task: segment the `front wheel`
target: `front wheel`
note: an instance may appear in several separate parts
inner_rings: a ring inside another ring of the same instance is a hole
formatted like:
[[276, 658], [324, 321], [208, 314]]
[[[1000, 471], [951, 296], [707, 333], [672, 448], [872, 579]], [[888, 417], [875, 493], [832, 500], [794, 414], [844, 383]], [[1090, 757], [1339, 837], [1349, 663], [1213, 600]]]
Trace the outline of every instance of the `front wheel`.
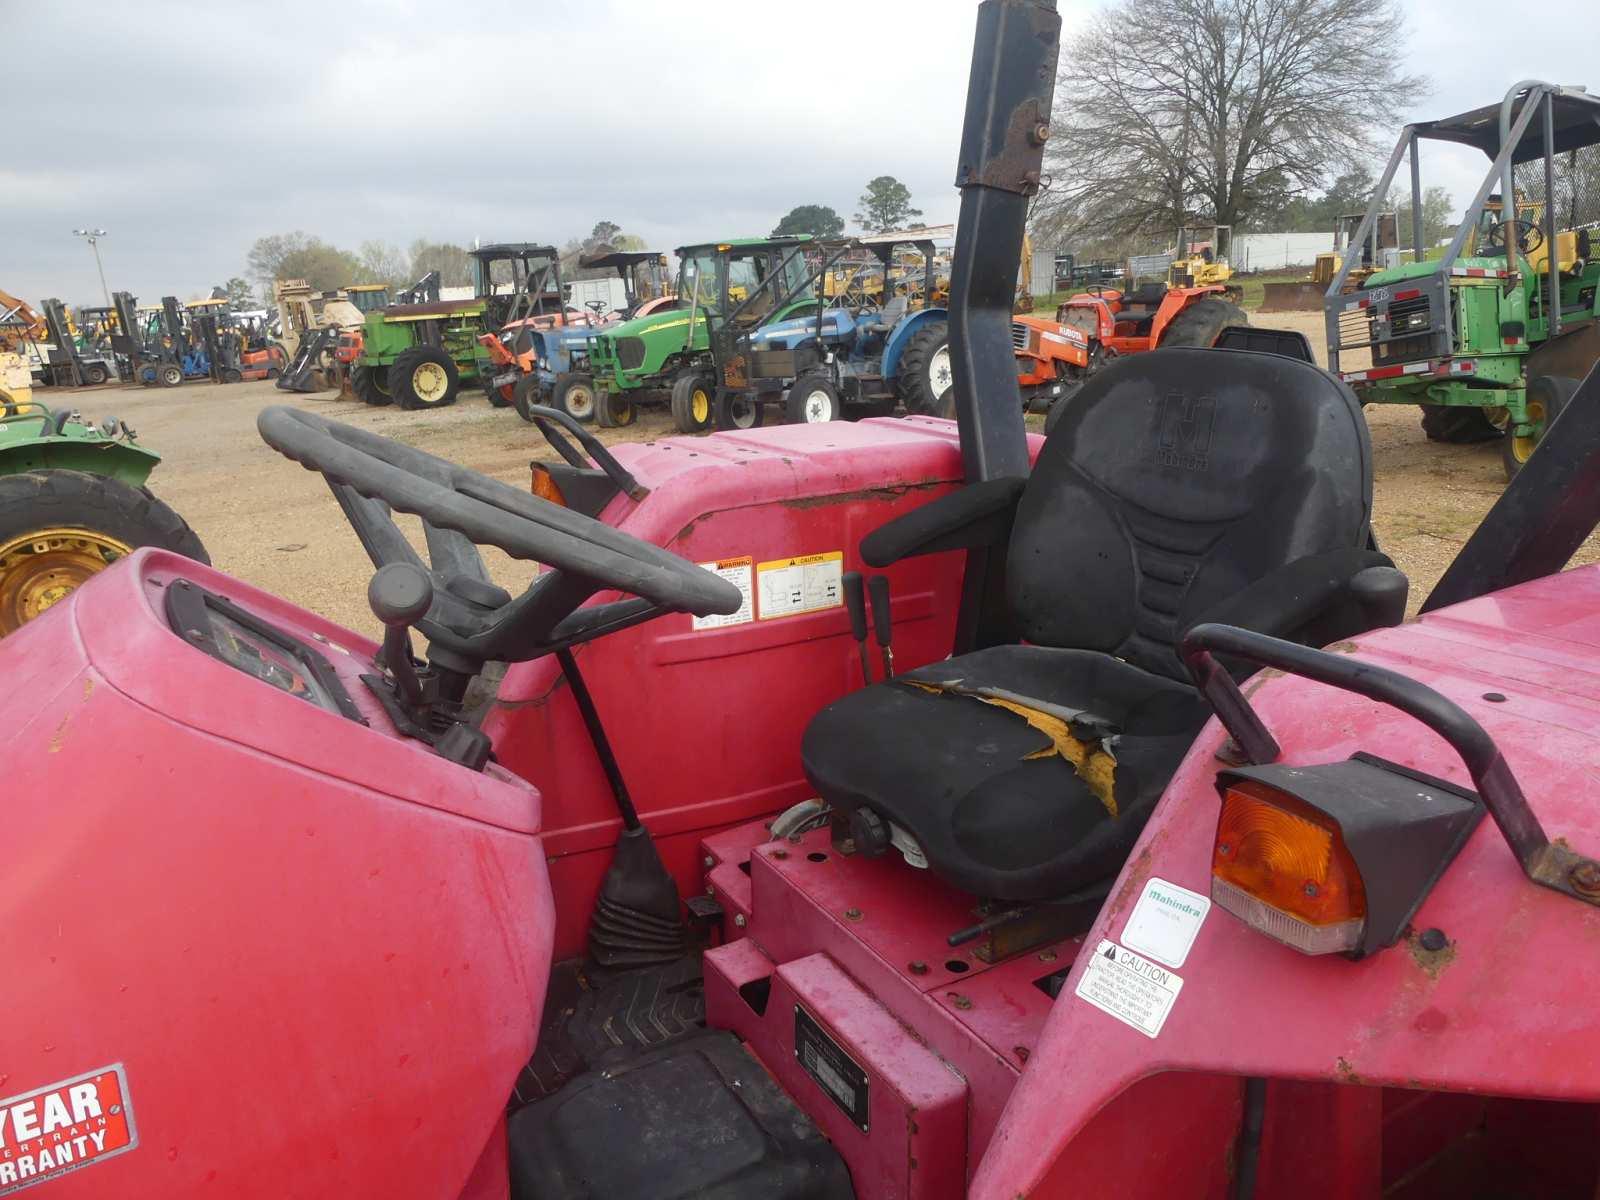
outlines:
[[592, 377], [582, 373], [571, 373], [558, 377], [552, 393], [552, 405], [583, 424], [595, 421], [597, 414], [596, 391]]
[[792, 424], [806, 424], [832, 422], [840, 417], [840, 403], [838, 391], [830, 380], [820, 375], [801, 376], [792, 384], [784, 401], [784, 413], [786, 422]]
[[696, 373], [688, 373], [677, 378], [672, 385], [670, 396], [670, 409], [676, 430], [685, 434], [701, 433], [712, 426], [714, 413], [713, 385], [706, 376]]
[[394, 399], [389, 380], [389, 368], [384, 366], [367, 366], [357, 363], [350, 368], [350, 388], [358, 398], [367, 405], [378, 407], [390, 405]]
[[454, 361], [441, 349], [430, 346], [415, 346], [398, 355], [391, 369], [390, 380], [393, 395], [400, 407], [407, 410], [433, 409], [449, 406], [457, 399], [460, 382], [459, 371]]
[[716, 428], [720, 430], [746, 430], [756, 427], [760, 422], [762, 414], [760, 406], [743, 392], [723, 392], [716, 401]]
[[534, 419], [531, 406], [543, 404], [540, 381], [537, 375], [525, 375], [514, 385], [512, 393], [512, 405], [520, 417], [531, 424]]
[[595, 400], [595, 421], [602, 428], [616, 428], [631, 425], [636, 418], [636, 409], [631, 399], [626, 393], [608, 391], [597, 393]]
[[1421, 427], [1429, 440], [1449, 444], [1473, 444], [1500, 438], [1502, 433], [1485, 409], [1477, 406], [1422, 404], [1421, 409]]
[[233, 384], [242, 382], [243, 378], [241, 371], [236, 368], [224, 368], [220, 375], [223, 383]]
[[953, 366], [950, 356], [948, 326], [945, 322], [932, 322], [911, 335], [901, 356], [898, 371], [898, 388], [908, 413], [920, 415], [954, 416], [954, 389]]
[[162, 547], [206, 564], [210, 561], [200, 540], [179, 515], [144, 488], [132, 486], [106, 476], [70, 470], [45, 470], [0, 477], [0, 635], [9, 634], [53, 605], [112, 562], [142, 546]]
[[1515, 425], [1508, 426], [1502, 445], [1503, 464], [1507, 480], [1514, 479], [1529, 459], [1580, 386], [1580, 381], [1560, 376], [1539, 376], [1528, 382], [1525, 404], [1526, 425], [1530, 428], [1526, 434], [1517, 434]]
[[105, 384], [109, 379], [109, 371], [104, 363], [95, 362], [86, 365], [83, 374], [84, 382], [88, 385], [95, 386]]

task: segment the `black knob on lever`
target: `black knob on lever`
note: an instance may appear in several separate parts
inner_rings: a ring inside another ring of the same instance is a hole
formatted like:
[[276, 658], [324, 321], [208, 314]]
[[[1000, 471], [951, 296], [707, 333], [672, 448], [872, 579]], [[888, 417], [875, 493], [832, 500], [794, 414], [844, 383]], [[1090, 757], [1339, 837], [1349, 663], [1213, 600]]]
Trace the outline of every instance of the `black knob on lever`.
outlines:
[[369, 582], [368, 601], [373, 613], [386, 626], [383, 647], [384, 662], [394, 679], [396, 688], [408, 704], [419, 705], [423, 702], [422, 688], [413, 664], [409, 628], [429, 612], [434, 596], [433, 582], [427, 572], [411, 563], [391, 563], [379, 569]]

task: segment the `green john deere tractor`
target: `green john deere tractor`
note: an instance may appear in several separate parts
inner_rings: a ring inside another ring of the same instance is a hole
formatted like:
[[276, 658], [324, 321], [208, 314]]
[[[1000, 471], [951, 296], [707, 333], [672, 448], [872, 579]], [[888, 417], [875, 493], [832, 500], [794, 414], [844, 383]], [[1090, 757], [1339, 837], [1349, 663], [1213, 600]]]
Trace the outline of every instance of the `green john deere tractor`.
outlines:
[[[809, 236], [738, 239], [679, 247], [678, 308], [657, 312], [602, 330], [588, 341], [588, 365], [595, 387], [596, 423], [610, 427], [630, 424], [635, 419], [636, 405], [647, 397], [668, 399], [677, 430], [688, 433], [709, 429], [714, 418], [715, 387], [710, 342], [710, 321], [737, 308], [776, 274], [783, 285], [764, 289], [769, 299], [800, 287], [811, 273], [806, 257], [816, 244]], [[815, 313], [820, 301], [808, 291], [784, 305], [782, 313], [770, 314], [757, 303], [739, 314], [750, 321]]]
[[1413, 261], [1374, 272], [1354, 291], [1343, 290], [1358, 256], [1348, 255], [1324, 298], [1330, 368], [1353, 386], [1362, 402], [1420, 404], [1423, 428], [1431, 440], [1450, 442], [1500, 440], [1507, 478], [1515, 476], [1600, 356], [1600, 98], [1580, 89], [1527, 81], [1511, 89], [1501, 103], [1440, 120], [1405, 128], [1351, 244], [1366, 244], [1403, 158], [1409, 153], [1413, 193], [1421, 194], [1418, 142], [1427, 138], [1478, 147], [1493, 163], [1443, 254], [1429, 259], [1417, 203], [1412, 205]]
[[558, 252], [553, 246], [523, 243], [485, 245], [471, 251], [474, 295], [471, 299], [443, 300], [435, 293], [366, 312], [361, 353], [351, 372], [351, 385], [357, 396], [370, 405], [396, 404], [405, 409], [441, 408], [456, 402], [462, 383], [478, 383], [496, 406], [504, 403], [488, 382], [493, 373], [489, 352], [478, 339], [495, 334], [513, 321], [564, 323], [566, 309]]
[[210, 561], [200, 540], [179, 515], [151, 493], [144, 484], [161, 456], [135, 443], [133, 430], [114, 418], [95, 424], [66, 409], [53, 410], [29, 398], [26, 388], [5, 380], [5, 355], [0, 355], [0, 636], [11, 633], [118, 558], [146, 545], [167, 549], [205, 563]]

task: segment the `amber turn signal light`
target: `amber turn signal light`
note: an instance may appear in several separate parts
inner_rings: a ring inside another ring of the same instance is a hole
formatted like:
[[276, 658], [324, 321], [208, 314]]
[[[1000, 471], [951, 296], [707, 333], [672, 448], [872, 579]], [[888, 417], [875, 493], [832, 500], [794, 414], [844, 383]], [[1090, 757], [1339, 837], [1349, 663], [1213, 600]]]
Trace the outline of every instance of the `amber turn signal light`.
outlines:
[[530, 466], [531, 474], [531, 484], [530, 489], [533, 495], [565, 508], [566, 502], [563, 492], [545, 465], [538, 462], [531, 462]]
[[1366, 914], [1366, 898], [1361, 876], [1336, 824], [1290, 795], [1254, 781], [1239, 781], [1226, 789], [1213, 850], [1213, 897], [1220, 905], [1277, 940], [1308, 953], [1346, 952], [1358, 946]]

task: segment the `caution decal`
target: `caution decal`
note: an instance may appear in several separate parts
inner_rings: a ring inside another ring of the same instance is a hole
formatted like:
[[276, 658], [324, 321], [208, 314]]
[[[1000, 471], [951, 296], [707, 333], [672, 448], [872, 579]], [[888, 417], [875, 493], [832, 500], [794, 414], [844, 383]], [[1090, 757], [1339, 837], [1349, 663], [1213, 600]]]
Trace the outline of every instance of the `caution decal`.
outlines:
[[756, 566], [758, 619], [763, 620], [796, 615], [843, 605], [842, 583], [843, 551], [831, 551], [759, 563]]
[[93, 1165], [137, 1147], [137, 1134], [129, 1098], [125, 1068], [116, 1064], [0, 1101], [0, 1197], [59, 1177], [70, 1171]]

